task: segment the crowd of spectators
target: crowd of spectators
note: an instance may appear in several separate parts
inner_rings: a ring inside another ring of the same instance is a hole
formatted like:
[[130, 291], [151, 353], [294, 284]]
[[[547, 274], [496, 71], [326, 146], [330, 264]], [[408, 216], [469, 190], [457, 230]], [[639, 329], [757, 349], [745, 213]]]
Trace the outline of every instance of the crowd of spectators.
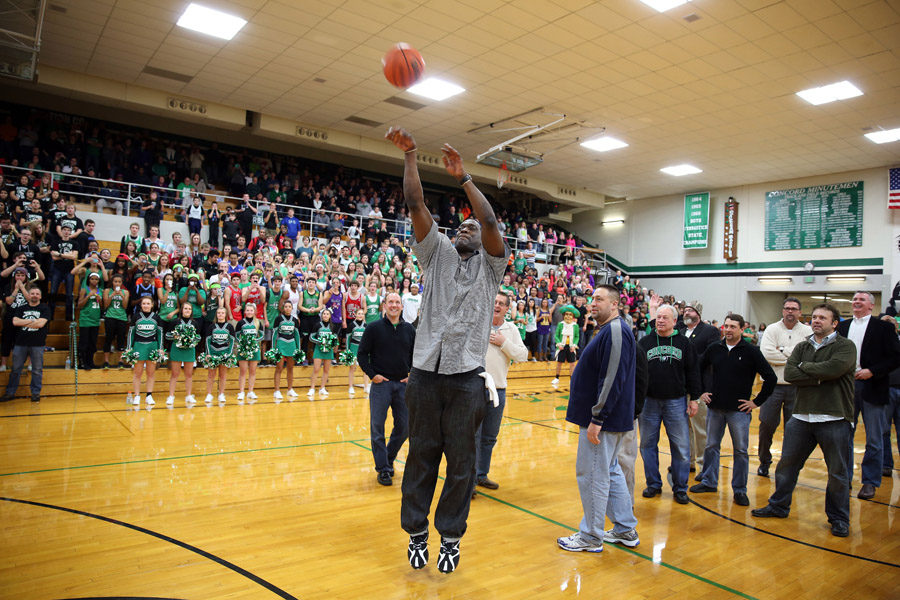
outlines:
[[[424, 284], [408, 243], [411, 230], [399, 182], [383, 176], [371, 176], [329, 164], [266, 153], [252, 153], [211, 143], [177, 141], [146, 131], [136, 131], [66, 115], [32, 110], [6, 118], [0, 128], [0, 231], [4, 257], [0, 281], [9, 305], [16, 268], [25, 270], [28, 282], [40, 286], [53, 304], [65, 302], [67, 319], [73, 321], [90, 272], [98, 272], [101, 290], [112, 285], [116, 274], [131, 293], [131, 310], [141, 299], [140, 284], [153, 284], [155, 301], [170, 274], [176, 293], [186, 288], [194, 274], [204, 292], [223, 288], [232, 274], [239, 273], [241, 287], [250, 285], [252, 275], [259, 274], [259, 285], [268, 288], [279, 274], [288, 290], [294, 277], [300, 290], [312, 278], [321, 296], [335, 286], [345, 297], [351, 281], [382, 298], [393, 289], [405, 295]], [[599, 276], [579, 238], [540, 221], [548, 206], [535, 198], [497, 209], [500, 225], [515, 251], [509, 267], [509, 285], [516, 300], [540, 306], [544, 298], [552, 305], [561, 290], [567, 303], [576, 304], [576, 297], [590, 294]], [[458, 193], [434, 193], [429, 200], [436, 220], [451, 236], [471, 209]], [[111, 211], [134, 218], [127, 234], [97, 231], [86, 205], [96, 212]], [[188, 233], [161, 237], [161, 224], [168, 214], [188, 225]], [[199, 307], [203, 315], [212, 318], [214, 305]], [[118, 250], [100, 241], [121, 238]], [[224, 191], [238, 201], [223, 200]]]

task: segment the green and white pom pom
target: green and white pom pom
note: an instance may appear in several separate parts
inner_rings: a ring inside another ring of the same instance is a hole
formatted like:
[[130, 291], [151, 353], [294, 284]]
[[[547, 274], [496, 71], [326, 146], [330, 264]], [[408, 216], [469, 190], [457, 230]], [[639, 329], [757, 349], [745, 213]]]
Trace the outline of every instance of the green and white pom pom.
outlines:
[[222, 362], [221, 359], [225, 357], [210, 354], [204, 352], [197, 357], [197, 362], [203, 367], [209, 369], [213, 369], [217, 367]]
[[296, 364], [299, 364], [306, 361], [307, 357], [306, 353], [303, 349], [299, 349], [294, 353], [293, 358]]
[[236, 344], [236, 353], [238, 356], [239, 360], [248, 360], [254, 356], [259, 347], [259, 340], [256, 334], [247, 332], [239, 334]]
[[339, 360], [340, 364], [348, 366], [354, 365], [357, 361], [356, 356], [352, 350], [347, 349], [339, 353]]
[[268, 350], [264, 355], [265, 360], [272, 364], [276, 363], [280, 361], [282, 357], [281, 353], [275, 348], [271, 348], [273, 349]]
[[337, 346], [338, 342], [338, 337], [334, 333], [330, 332], [319, 333], [319, 344], [322, 351], [327, 352], [333, 350]]
[[233, 368], [237, 367], [238, 360], [237, 356], [233, 355], [229, 355], [221, 359], [220, 364], [224, 364], [228, 368]]
[[137, 350], [127, 350], [122, 353], [121, 358], [122, 362], [127, 364], [132, 365], [137, 361], [140, 354]]
[[187, 323], [180, 323], [175, 328], [172, 337], [177, 348], [182, 349], [188, 349], [196, 347], [200, 341], [200, 336], [197, 332], [193, 324]]
[[149, 356], [149, 360], [158, 364], [161, 364], [169, 360], [169, 358], [164, 349], [158, 349], [150, 352]]

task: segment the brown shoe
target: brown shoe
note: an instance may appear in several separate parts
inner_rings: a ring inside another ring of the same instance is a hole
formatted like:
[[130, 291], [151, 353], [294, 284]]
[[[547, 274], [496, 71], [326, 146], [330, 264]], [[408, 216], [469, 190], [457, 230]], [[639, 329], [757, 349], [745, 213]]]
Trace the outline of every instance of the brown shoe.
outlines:
[[482, 477], [477, 479], [477, 485], [491, 490], [495, 490], [499, 488], [499, 484], [491, 480], [486, 477]]
[[866, 500], [874, 498], [875, 493], [875, 487], [871, 484], [863, 484], [858, 494], [858, 498]]

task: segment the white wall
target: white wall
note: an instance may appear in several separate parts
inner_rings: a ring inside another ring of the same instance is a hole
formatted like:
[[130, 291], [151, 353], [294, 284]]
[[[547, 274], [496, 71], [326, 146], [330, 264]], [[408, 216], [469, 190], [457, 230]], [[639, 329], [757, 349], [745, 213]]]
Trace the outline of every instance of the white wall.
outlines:
[[[890, 296], [894, 281], [891, 277], [892, 270], [900, 273], [900, 253], [896, 251], [897, 236], [900, 231], [900, 210], [887, 210], [888, 168], [881, 168], [709, 190], [697, 188], [696, 192], [711, 191], [709, 247], [705, 249], [682, 250], [683, 194], [658, 197], [615, 204], [581, 216], [571, 224], [571, 229], [584, 240], [595, 243], [632, 270], [632, 278], [639, 277], [644, 285], [686, 300], [699, 299], [710, 314], [724, 315], [730, 309], [754, 321], [769, 321], [770, 303], [750, 302], [748, 292], [758, 287], [756, 277], [746, 271], [797, 269], [805, 262], [821, 263], [825, 261], [855, 259], [871, 263], [883, 259], [883, 266], [870, 265], [865, 268], [881, 270], [885, 276], [868, 274], [864, 287]], [[863, 220], [863, 246], [853, 248], [773, 251], [764, 250], [765, 193], [769, 191], [853, 181], [864, 181]], [[722, 258], [724, 243], [723, 235], [724, 205], [730, 195], [739, 202], [737, 264], [730, 264]], [[843, 291], [843, 287], [825, 282], [824, 277], [816, 277], [815, 291]], [[624, 227], [615, 228], [599, 225], [602, 220], [625, 218]], [[802, 278], [795, 277], [795, 284], [778, 291], [811, 290], [809, 285], [802, 285]], [[668, 277], [666, 268], [683, 267], [688, 277]], [[735, 270], [734, 277], [713, 277], [704, 269], [711, 269], [719, 273]], [[844, 272], [851, 272], [854, 267], [843, 267]], [[790, 261], [790, 266], [775, 264]]]

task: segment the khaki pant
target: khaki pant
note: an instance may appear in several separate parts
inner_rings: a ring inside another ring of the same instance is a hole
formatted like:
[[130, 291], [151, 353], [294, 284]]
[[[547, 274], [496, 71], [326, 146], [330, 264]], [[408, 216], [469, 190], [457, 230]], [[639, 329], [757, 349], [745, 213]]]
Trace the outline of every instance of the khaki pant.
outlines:
[[695, 461], [699, 467], [702, 467], [704, 454], [706, 448], [707, 442], [706, 424], [707, 420], [707, 405], [701, 401], [698, 404], [698, 412], [689, 420], [690, 428], [690, 465], [693, 466]]

